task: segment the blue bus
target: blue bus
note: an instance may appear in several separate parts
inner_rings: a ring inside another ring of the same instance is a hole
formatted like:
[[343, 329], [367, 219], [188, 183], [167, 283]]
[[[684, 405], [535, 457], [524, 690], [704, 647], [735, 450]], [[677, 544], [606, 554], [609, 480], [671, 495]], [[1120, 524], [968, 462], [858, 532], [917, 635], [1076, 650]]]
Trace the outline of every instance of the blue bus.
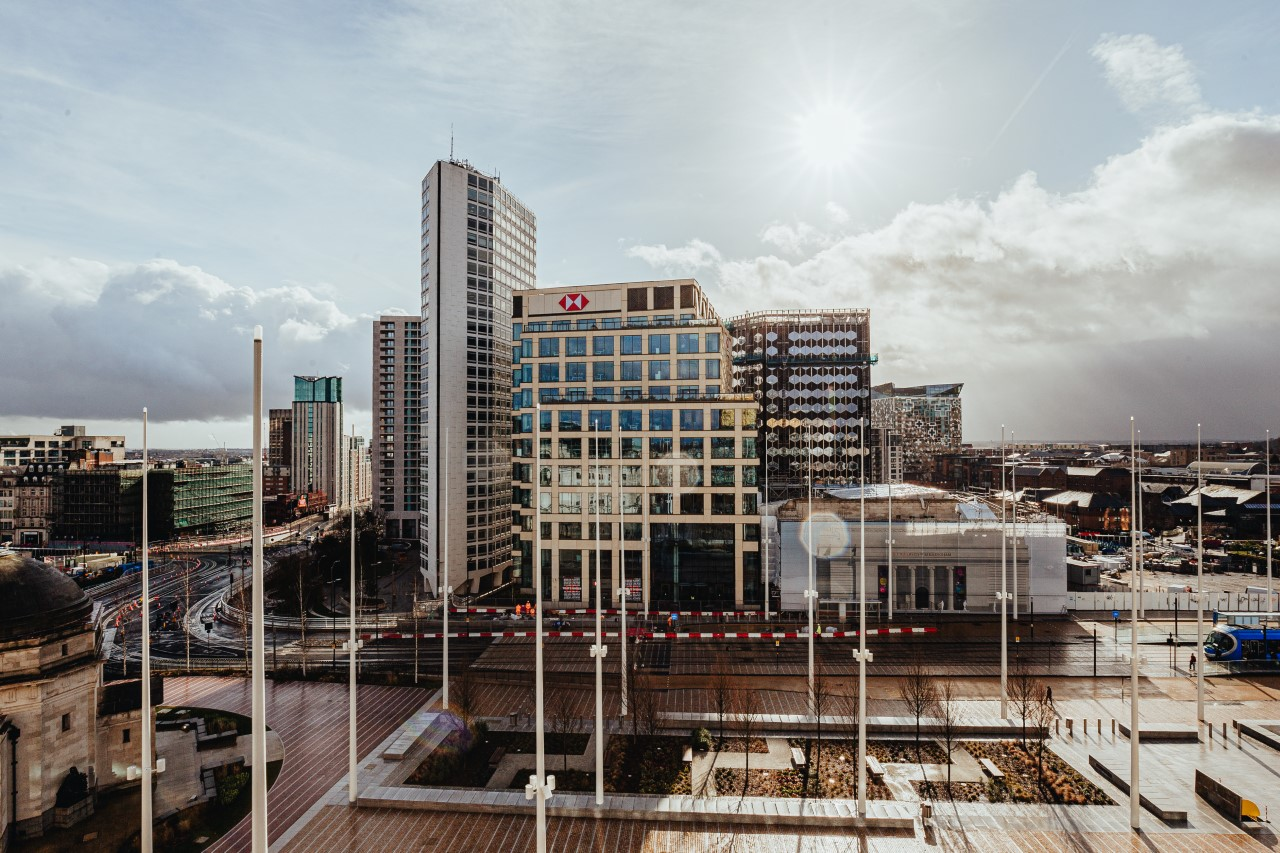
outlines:
[[1215, 661], [1270, 660], [1280, 659], [1280, 629], [1274, 628], [1265, 629], [1261, 626], [1220, 626], [1211, 631], [1203, 643], [1205, 659]]

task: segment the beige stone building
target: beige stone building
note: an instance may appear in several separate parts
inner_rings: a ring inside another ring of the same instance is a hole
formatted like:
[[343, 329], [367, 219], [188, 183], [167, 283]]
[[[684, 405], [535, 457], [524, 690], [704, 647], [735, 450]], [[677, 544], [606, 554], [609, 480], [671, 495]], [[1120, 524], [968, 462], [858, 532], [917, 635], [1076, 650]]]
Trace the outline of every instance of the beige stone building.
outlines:
[[421, 440], [420, 363], [420, 316], [386, 315], [373, 322], [373, 354], [374, 424], [371, 465], [373, 505], [384, 517], [388, 539], [418, 539], [420, 511], [419, 448]]
[[513, 298], [513, 468], [516, 580], [531, 590], [536, 541], [544, 593], [553, 606], [586, 607], [594, 603], [595, 555], [599, 554], [602, 599], [616, 603], [624, 572], [630, 602], [656, 609], [720, 609], [762, 606], [757, 475], [757, 404], [752, 397], [732, 394], [731, 355], [725, 328], [694, 280], [676, 280], [540, 289]]

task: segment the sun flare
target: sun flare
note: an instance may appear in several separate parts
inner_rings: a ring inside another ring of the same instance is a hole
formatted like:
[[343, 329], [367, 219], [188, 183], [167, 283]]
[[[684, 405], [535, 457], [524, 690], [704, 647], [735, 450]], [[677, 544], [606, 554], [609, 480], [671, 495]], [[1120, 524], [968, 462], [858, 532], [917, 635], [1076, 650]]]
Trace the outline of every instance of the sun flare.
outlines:
[[822, 168], [837, 168], [848, 164], [856, 154], [864, 131], [864, 123], [854, 110], [844, 103], [826, 102], [816, 106], [808, 112], [798, 117], [795, 123], [795, 140], [800, 155], [812, 166]]

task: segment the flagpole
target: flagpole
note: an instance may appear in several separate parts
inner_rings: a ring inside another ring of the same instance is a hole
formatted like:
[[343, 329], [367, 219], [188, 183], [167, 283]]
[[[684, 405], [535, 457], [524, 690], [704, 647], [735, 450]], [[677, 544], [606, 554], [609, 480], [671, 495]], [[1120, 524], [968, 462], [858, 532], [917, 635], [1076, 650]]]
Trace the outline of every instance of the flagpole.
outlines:
[[[1138, 593], [1134, 593], [1131, 602], [1131, 633], [1130, 652], [1131, 656], [1130, 715], [1130, 825], [1133, 830], [1140, 829], [1141, 804], [1139, 763], [1140, 759], [1139, 748], [1140, 742], [1138, 642]], [[1131, 515], [1130, 523], [1131, 541], [1131, 578], [1137, 578], [1137, 532]], [[1131, 502], [1137, 502], [1136, 466], [1131, 466]], [[1135, 422], [1131, 415], [1131, 460], [1135, 454]]]
[[547, 825], [546, 800], [550, 793], [550, 785], [546, 775], [545, 757], [544, 687], [543, 664], [543, 604], [541, 560], [540, 439], [540, 401], [535, 407], [534, 457], [537, 474], [535, 478], [535, 531], [534, 546], [535, 580], [535, 775], [531, 777], [525, 791], [527, 799], [536, 799], [536, 853], [547, 853]]
[[1197, 718], [1200, 722], [1205, 720], [1204, 703], [1204, 688], [1203, 673], [1204, 669], [1203, 650], [1204, 627], [1203, 623], [1204, 609], [1203, 566], [1204, 562], [1203, 547], [1203, 511], [1204, 493], [1202, 459], [1201, 424], [1197, 423], [1197, 616], [1196, 653], [1197, 660], [1196, 671], [1196, 694]]
[[[626, 624], [627, 608], [627, 588], [625, 570], [625, 549], [624, 532], [625, 522], [622, 515], [621, 492], [621, 464], [618, 465], [615, 486], [615, 512], [619, 519], [618, 537], [615, 548], [618, 562], [620, 627], [620, 716], [628, 715], [627, 654], [627, 641], [628, 637]], [[611, 436], [614, 438], [612, 456], [621, 460], [621, 448], [617, 430], [620, 425], [616, 417], [611, 427]]]
[[148, 409], [144, 407], [142, 413], [142, 509], [141, 530], [142, 562], [141, 689], [142, 693], [141, 820], [141, 850], [145, 853], [151, 853], [153, 846], [153, 792], [152, 788], [153, 760], [153, 742], [150, 643], [150, 595], [149, 544]]
[[1006, 471], [1005, 427], [1002, 423], [1001, 430], [1001, 589], [997, 594], [1000, 600], [1001, 620], [1000, 714], [1002, 719], [1008, 720], [1007, 693], [1007, 607], [1009, 594], [1008, 589], [1007, 564], [1007, 522], [1006, 518], [1007, 498], [1005, 479]]
[[[442, 608], [442, 636], [443, 640], [442, 659], [442, 710], [449, 711], [449, 614], [452, 590], [449, 557], [449, 525], [448, 518], [449, 512], [448, 501], [437, 499], [437, 506], [444, 519], [443, 530], [440, 535], [443, 543], [443, 578], [440, 585]], [[442, 481], [445, 489], [439, 493], [442, 497], [448, 495], [449, 444], [450, 430], [446, 426]]]
[[251, 540], [252, 544], [252, 632], [252, 796], [252, 853], [268, 853], [267, 777], [265, 694], [265, 648], [264, 597], [265, 575], [263, 561], [262, 405], [263, 395], [262, 362], [263, 335], [261, 326], [255, 326], [253, 348], [253, 471]]
[[602, 626], [602, 574], [600, 536], [600, 486], [601, 470], [599, 446], [599, 423], [597, 417], [593, 423], [595, 450], [595, 592], [594, 600], [595, 614], [595, 641], [589, 654], [595, 659], [595, 709], [596, 723], [595, 756], [596, 762], [595, 796], [597, 805], [603, 805], [604, 787], [603, 752], [604, 744], [603, 693], [603, 661], [607, 653]]
[[[357, 559], [355, 506], [353, 500], [350, 507], [351, 514], [349, 592], [350, 596], [349, 619], [349, 635], [347, 645], [349, 669], [348, 685], [349, 689], [349, 704], [348, 795], [350, 804], [355, 804], [358, 796], [357, 713], [357, 657], [358, 643], [356, 635], [359, 609], [357, 582]], [[352, 430], [353, 439], [355, 434], [353, 425]]]

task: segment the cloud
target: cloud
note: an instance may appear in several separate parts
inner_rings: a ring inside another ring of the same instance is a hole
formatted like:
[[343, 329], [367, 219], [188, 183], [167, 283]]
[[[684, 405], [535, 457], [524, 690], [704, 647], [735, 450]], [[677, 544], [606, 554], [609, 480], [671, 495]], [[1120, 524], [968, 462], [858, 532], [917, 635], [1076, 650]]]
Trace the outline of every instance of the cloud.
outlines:
[[338, 374], [342, 364], [361, 365], [348, 378], [348, 398], [358, 405], [368, 405], [368, 318], [349, 316], [334, 303], [297, 284], [261, 289], [233, 285], [201, 269], [165, 259], [115, 265], [73, 258], [25, 266], [0, 267], [0, 290], [6, 294], [6, 311], [0, 329], [13, 344], [0, 366], [0, 385], [6, 388], [0, 406], [6, 417], [52, 417], [74, 412], [80, 420], [129, 418], [147, 404], [157, 421], [214, 420], [247, 416], [250, 406], [251, 386], [249, 341], [253, 324], [265, 328], [265, 401], [268, 406], [287, 404], [292, 397], [291, 374]]
[[1152, 36], [1144, 34], [1117, 35], [1105, 34], [1092, 49], [1090, 54], [1102, 64], [1107, 81], [1118, 94], [1127, 109], [1136, 114], [1173, 115], [1190, 115], [1204, 110], [1196, 69], [1184, 55], [1180, 45], [1161, 46]]
[[[967, 413], [983, 438], [1002, 420], [1018, 424], [1019, 434], [1053, 437], [1098, 435], [1100, 426], [1139, 406], [1164, 424], [1199, 419], [1178, 405], [1192, 400], [1241, 432], [1263, 421], [1257, 386], [1236, 384], [1251, 375], [1240, 362], [1275, 362], [1280, 348], [1272, 331], [1280, 317], [1280, 290], [1274, 286], [1280, 262], [1280, 116], [1199, 114], [1178, 125], [1159, 128], [1132, 151], [1108, 158], [1077, 192], [1051, 193], [1029, 171], [993, 198], [954, 198], [937, 204], [910, 204], [882, 227], [852, 233], [794, 263], [778, 257], [721, 258], [714, 248], [700, 243], [699, 257], [711, 261], [702, 277], [723, 315], [769, 307], [871, 307], [874, 343], [884, 356], [877, 376], [907, 382], [966, 381]], [[1179, 359], [1157, 367], [1140, 360], [1144, 354], [1165, 357], [1177, 352], [1194, 354], [1193, 370]], [[648, 260], [651, 247], [636, 246], [629, 253]], [[1203, 383], [1192, 390], [1178, 386], [1182, 378]]]
[[805, 222], [799, 222], [794, 225], [779, 223], [773, 223], [765, 227], [760, 235], [761, 241], [774, 246], [787, 254], [799, 254], [807, 250], [830, 245], [832, 238], [821, 230]]
[[682, 247], [668, 248], [665, 244], [657, 245], [640, 245], [631, 247], [626, 250], [626, 256], [639, 259], [669, 274], [675, 275], [691, 273], [719, 262], [722, 258], [719, 250], [705, 241], [695, 238]]

